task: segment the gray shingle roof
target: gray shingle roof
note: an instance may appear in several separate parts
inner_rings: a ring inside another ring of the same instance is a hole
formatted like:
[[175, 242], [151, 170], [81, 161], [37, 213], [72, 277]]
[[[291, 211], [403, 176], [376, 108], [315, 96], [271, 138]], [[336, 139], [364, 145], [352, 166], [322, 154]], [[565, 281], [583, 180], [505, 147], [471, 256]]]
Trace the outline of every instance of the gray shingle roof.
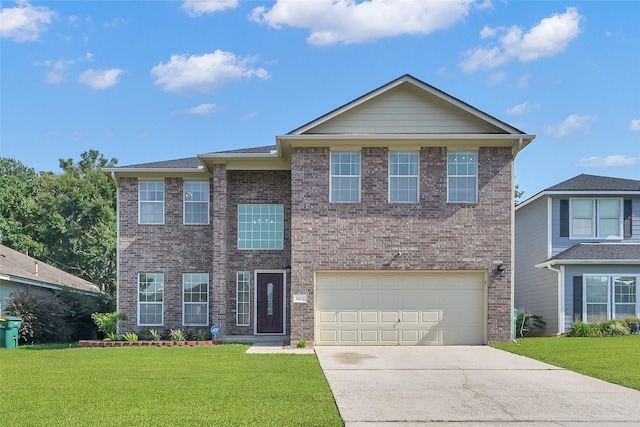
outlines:
[[592, 175], [582, 174], [548, 188], [544, 191], [632, 191], [640, 191], [640, 180], [636, 180], [616, 178]]
[[0, 245], [0, 275], [9, 276], [11, 282], [12, 281], [23, 283], [23, 279], [30, 284], [56, 288], [67, 287], [89, 292], [100, 293], [99, 287], [85, 280], [21, 253], [3, 245]]
[[580, 243], [552, 257], [551, 260], [623, 260], [636, 261], [640, 260], [640, 243]]
[[159, 169], [189, 169], [191, 168], [196, 169], [203, 164], [198, 157], [189, 157], [191, 158], [186, 158], [171, 160], [154, 162], [139, 164], [122, 166], [117, 168], [118, 169], [138, 168]]

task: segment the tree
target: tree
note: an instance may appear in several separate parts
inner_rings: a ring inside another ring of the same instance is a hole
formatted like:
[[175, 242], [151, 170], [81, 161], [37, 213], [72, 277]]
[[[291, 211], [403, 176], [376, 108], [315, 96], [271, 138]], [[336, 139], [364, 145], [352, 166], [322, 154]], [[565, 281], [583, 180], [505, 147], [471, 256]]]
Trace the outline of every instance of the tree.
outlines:
[[517, 205], [520, 201], [520, 199], [524, 196], [525, 192], [519, 190], [519, 186], [517, 183], [515, 186], [515, 204]]

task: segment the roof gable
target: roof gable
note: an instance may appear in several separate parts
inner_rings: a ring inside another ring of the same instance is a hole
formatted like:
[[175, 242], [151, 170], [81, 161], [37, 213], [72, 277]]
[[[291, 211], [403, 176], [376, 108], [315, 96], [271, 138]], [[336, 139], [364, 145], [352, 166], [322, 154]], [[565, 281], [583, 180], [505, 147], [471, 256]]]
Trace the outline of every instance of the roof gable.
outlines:
[[333, 134], [523, 134], [521, 131], [409, 75], [405, 75], [348, 103], [289, 133], [288, 135]]

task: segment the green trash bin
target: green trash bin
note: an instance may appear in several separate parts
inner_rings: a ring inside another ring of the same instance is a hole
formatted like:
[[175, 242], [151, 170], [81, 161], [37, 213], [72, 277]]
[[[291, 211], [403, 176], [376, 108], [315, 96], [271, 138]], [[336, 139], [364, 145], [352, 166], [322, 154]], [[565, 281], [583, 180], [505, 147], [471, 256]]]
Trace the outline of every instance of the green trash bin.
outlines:
[[18, 347], [19, 331], [23, 320], [19, 317], [5, 316], [0, 318], [0, 348], [14, 348]]

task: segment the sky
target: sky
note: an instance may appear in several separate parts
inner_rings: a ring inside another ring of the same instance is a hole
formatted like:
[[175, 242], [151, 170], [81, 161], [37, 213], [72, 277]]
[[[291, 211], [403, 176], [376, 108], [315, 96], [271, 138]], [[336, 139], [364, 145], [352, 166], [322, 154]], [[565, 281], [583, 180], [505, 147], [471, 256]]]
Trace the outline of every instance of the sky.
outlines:
[[299, 0], [69, 1], [0, 1], [0, 157], [13, 158], [38, 171], [60, 172], [58, 159], [79, 159], [82, 152], [95, 148], [108, 158], [117, 158], [119, 166], [196, 156], [202, 153], [275, 144], [275, 136], [285, 134], [407, 73], [537, 138], [516, 156], [515, 180], [526, 199], [551, 186], [582, 173], [640, 180], [640, 1]]

